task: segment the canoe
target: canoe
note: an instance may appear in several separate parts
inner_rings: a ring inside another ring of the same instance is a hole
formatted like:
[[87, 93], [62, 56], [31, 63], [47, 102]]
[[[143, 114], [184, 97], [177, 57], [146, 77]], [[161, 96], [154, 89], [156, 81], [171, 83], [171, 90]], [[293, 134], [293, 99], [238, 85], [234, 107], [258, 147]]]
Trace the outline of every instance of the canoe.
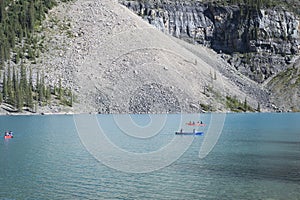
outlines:
[[14, 137], [11, 135], [7, 135], [9, 136], [4, 136], [4, 139], [10, 139]]
[[191, 126], [206, 126], [206, 124], [201, 123], [203, 124], [199, 123], [186, 123], [186, 125]]
[[205, 133], [203, 132], [175, 132], [176, 135], [202, 135]]

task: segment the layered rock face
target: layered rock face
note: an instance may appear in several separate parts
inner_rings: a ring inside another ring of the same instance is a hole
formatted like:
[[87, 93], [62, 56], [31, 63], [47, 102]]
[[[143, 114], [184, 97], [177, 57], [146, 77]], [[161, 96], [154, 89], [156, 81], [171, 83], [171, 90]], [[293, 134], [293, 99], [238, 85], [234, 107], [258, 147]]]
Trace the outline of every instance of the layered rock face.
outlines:
[[212, 48], [218, 52], [226, 53], [232, 55], [225, 57], [231, 65], [232, 65], [243, 74], [260, 83], [264, 82], [268, 78], [277, 73], [285, 69], [294, 56], [300, 52], [299, 34], [300, 26], [299, 21], [294, 14], [282, 9], [276, 10], [262, 10], [246, 6], [221, 6], [213, 4], [198, 2], [188, 2], [154, 1], [145, 2], [129, 1], [122, 1], [121, 3], [159, 29], [164, 32], [193, 43], [198, 43]]

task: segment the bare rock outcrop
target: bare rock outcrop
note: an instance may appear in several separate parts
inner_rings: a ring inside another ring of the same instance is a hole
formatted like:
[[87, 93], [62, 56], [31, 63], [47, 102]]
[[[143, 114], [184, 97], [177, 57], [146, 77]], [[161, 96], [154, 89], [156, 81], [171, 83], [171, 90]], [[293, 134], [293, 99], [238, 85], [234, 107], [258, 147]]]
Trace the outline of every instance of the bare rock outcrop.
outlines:
[[232, 6], [221, 6], [217, 4], [195, 1], [170, 1], [166, 0], [158, 1], [131, 1], [123, 0], [120, 2], [163, 32], [184, 40], [209, 46], [217, 52], [221, 52], [234, 55], [228, 58], [228, 62], [232, 64], [238, 71], [255, 81], [261, 83], [270, 77], [286, 69], [289, 63], [300, 50], [299, 19], [292, 13], [281, 8], [273, 9], [260, 9], [252, 7], [248, 5]]
[[[48, 50], [41, 57], [42, 62], [37, 62], [36, 67], [45, 68], [46, 79], [50, 84], [58, 81], [58, 77], [62, 79], [63, 85], [72, 89], [75, 93], [74, 112], [113, 113], [158, 113], [199, 112], [203, 111], [202, 105], [207, 105], [214, 108], [214, 111], [227, 111], [225, 96], [233, 96], [242, 101], [246, 98], [250, 106], [255, 107], [260, 103], [263, 110], [268, 108], [268, 93], [256, 83], [239, 73], [234, 66], [230, 65], [219, 55], [210, 49], [201, 45], [196, 46], [179, 40], [163, 33], [146, 22], [116, 1], [107, 0], [99, 1], [93, 0], [89, 1], [77, 0], [77, 1], [61, 4], [50, 12], [44, 25], [48, 28], [44, 35]], [[236, 76], [223, 76], [233, 71]]]

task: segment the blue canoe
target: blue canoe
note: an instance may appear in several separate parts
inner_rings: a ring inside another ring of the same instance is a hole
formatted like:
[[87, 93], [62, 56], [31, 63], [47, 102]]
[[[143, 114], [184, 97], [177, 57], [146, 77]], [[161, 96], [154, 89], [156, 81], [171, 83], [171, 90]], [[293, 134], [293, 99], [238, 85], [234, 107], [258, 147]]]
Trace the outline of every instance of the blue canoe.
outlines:
[[202, 135], [205, 133], [203, 132], [175, 132], [176, 135]]

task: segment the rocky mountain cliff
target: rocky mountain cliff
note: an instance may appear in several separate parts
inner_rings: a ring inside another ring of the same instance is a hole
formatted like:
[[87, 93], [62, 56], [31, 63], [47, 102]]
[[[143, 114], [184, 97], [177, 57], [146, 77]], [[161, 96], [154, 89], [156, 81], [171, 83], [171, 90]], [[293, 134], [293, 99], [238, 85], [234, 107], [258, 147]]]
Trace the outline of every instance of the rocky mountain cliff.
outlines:
[[[156, 1], [152, 0], [148, 1], [130, 1], [122, 0], [121, 3], [148, 22], [163, 32], [194, 44], [200, 44], [208, 47], [221, 54], [223, 59], [232, 67], [242, 74], [256, 82], [266, 89], [274, 93], [277, 87], [269, 87], [268, 82], [277, 75], [284, 73], [290, 73], [289, 69], [299, 56], [300, 48], [300, 27], [299, 18], [295, 14], [280, 6], [266, 9], [260, 9], [243, 4], [230, 6], [226, 6], [215, 3], [208, 3], [196, 1], [174, 1], [162, 0]], [[284, 110], [289, 110], [286, 108], [297, 107], [296, 103], [287, 103], [286, 99], [288, 95], [284, 95], [284, 89], [275, 94], [285, 96], [285, 98], [272, 98], [271, 103], [279, 105]]]
[[[138, 1], [123, 1], [124, 7], [117, 1], [108, 0], [96, 1], [77, 0], [66, 3], [61, 3], [49, 12], [46, 19], [42, 25], [40, 34], [46, 48], [35, 63], [23, 63], [35, 69], [44, 71], [46, 84], [55, 85], [60, 79], [63, 86], [72, 90], [76, 97], [73, 108], [67, 112], [83, 113], [88, 112], [111, 113], [173, 113], [186, 112], [190, 113], [206, 111], [253, 111], [257, 110], [266, 111], [300, 109], [296, 100], [285, 102], [289, 94], [281, 95], [287, 89], [288, 81], [281, 87], [281, 77], [288, 79], [289, 75], [285, 73], [285, 69], [297, 76], [298, 70], [290, 70], [288, 63], [293, 63], [299, 52], [299, 23], [296, 17], [290, 12], [281, 10], [254, 10], [244, 7], [199, 3], [177, 3], [158, 1]], [[66, 112], [62, 109], [50, 105], [42, 111], [49, 112]], [[297, 77], [293, 77], [294, 86], [298, 84]], [[128, 8], [143, 17], [146, 21], [132, 12]], [[298, 87], [294, 87], [293, 92], [297, 94]]]
[[277, 110], [287, 110], [291, 111], [298, 112], [300, 111], [300, 59], [297, 59], [294, 64], [286, 70], [282, 72], [281, 72], [267, 83], [268, 87], [270, 90], [270, 99], [272, 102], [276, 102], [276, 105], [273, 105], [274, 109]]
[[198, 43], [212, 48], [217, 52], [222, 52], [232, 55], [227, 57], [228, 62], [243, 74], [255, 81], [261, 83], [273, 75], [287, 68], [287, 64], [289, 64], [299, 52], [300, 48], [299, 36], [300, 26], [299, 21], [294, 14], [280, 7], [276, 9], [256, 9], [247, 5], [233, 6], [221, 6], [217, 4], [189, 1], [146, 1], [142, 2], [132, 1], [122, 1], [123, 4], [147, 21], [162, 31], [178, 38], [194, 43]]
[[[46, 81], [53, 85], [58, 79], [54, 77], [60, 77], [64, 86], [70, 88], [74, 91], [76, 98], [74, 105], [74, 112], [127, 113], [168, 113], [214, 111], [225, 111], [230, 109], [227, 105], [227, 98], [242, 102], [247, 98], [247, 104], [254, 108], [261, 104], [261, 110], [269, 110], [268, 92], [253, 81], [239, 73], [231, 73], [231, 71], [239, 72], [212, 50], [206, 47], [191, 44], [162, 33], [134, 14], [129, 10], [115, 1], [106, 0], [100, 1], [90, 1], [78, 0], [73, 2], [62, 4], [49, 12], [49, 16], [43, 24], [44, 28], [43, 37], [48, 48], [47, 52], [41, 56], [42, 62], [37, 61], [36, 68], [45, 68]], [[222, 74], [228, 74], [227, 78]]]

